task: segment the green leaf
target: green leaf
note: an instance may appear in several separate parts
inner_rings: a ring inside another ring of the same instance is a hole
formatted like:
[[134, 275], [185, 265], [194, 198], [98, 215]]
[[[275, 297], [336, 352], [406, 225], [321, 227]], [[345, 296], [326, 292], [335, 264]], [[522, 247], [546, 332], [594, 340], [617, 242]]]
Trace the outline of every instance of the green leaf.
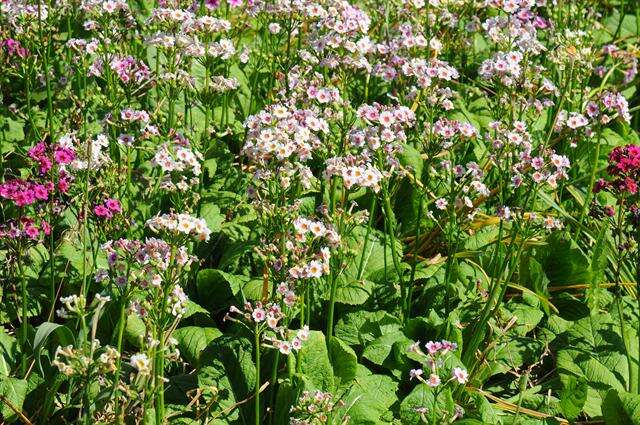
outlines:
[[3, 327], [0, 327], [0, 376], [7, 376], [10, 374], [11, 370], [18, 359], [18, 345], [15, 337], [9, 335]]
[[[554, 340], [553, 345], [558, 351], [557, 358], [557, 368], [560, 376], [567, 375], [584, 380], [588, 383], [587, 398], [583, 408], [584, 413], [592, 417], [601, 416], [601, 404], [610, 389], [622, 391], [626, 388], [628, 377], [628, 366], [624, 342], [618, 333], [620, 325], [607, 313], [599, 313], [582, 318], [575, 322], [573, 326]], [[630, 341], [635, 341], [636, 335], [630, 326], [627, 330], [629, 334]], [[637, 349], [632, 354], [632, 358], [637, 359]]]
[[378, 365], [382, 365], [391, 352], [394, 343], [406, 338], [402, 332], [393, 332], [382, 335], [371, 342], [372, 343], [367, 344], [363, 352], [362, 357]]
[[220, 212], [220, 208], [216, 204], [208, 203], [201, 206], [200, 212], [200, 216], [205, 220], [207, 225], [212, 232], [216, 233], [220, 231], [225, 218], [223, 214]]
[[9, 377], [0, 377], [0, 413], [4, 419], [5, 423], [12, 423], [16, 421], [18, 417], [14, 410], [21, 411], [27, 391], [27, 382], [26, 380]]
[[397, 400], [396, 394], [397, 388], [397, 384], [391, 377], [384, 375], [377, 375], [371, 374], [364, 366], [359, 366], [358, 372], [353, 384], [342, 399], [345, 404], [345, 409], [350, 417], [353, 424], [366, 425], [383, 423], [382, 417], [389, 413], [389, 409]]
[[[423, 414], [419, 413], [422, 408], [429, 412], [432, 412], [435, 404], [437, 418], [441, 419], [453, 416], [455, 407], [450, 389], [446, 388], [438, 393], [436, 398], [434, 399], [435, 394], [433, 389], [424, 383], [419, 383], [404, 400], [400, 403], [400, 418], [403, 424], [412, 425], [416, 425], [424, 423], [422, 419]], [[424, 414], [425, 418], [430, 418], [429, 414]]]
[[602, 226], [595, 244], [592, 250], [591, 259], [592, 278], [590, 282], [590, 286], [586, 293], [587, 302], [591, 311], [594, 312], [601, 308], [604, 289], [600, 287], [600, 283], [604, 282], [605, 278], [605, 271], [607, 266], [606, 243], [606, 238], [607, 226]]
[[562, 375], [561, 380], [563, 385], [563, 389], [560, 393], [560, 408], [567, 419], [574, 420], [582, 413], [582, 410], [587, 398], [587, 392], [588, 386], [586, 380], [583, 378], [577, 378], [571, 375]]
[[73, 345], [75, 340], [73, 333], [69, 328], [63, 325], [50, 322], [44, 322], [37, 327], [33, 342], [34, 354], [40, 368], [42, 370], [40, 362], [41, 351], [50, 336], [55, 335], [58, 339], [59, 345], [64, 346], [69, 345]]
[[350, 383], [355, 378], [357, 369], [357, 357], [354, 351], [345, 343], [340, 339], [334, 336], [332, 336], [329, 343], [329, 354], [331, 363], [333, 368], [333, 372], [336, 383], [336, 387], [340, 387]]
[[190, 326], [177, 329], [173, 334], [173, 336], [178, 342], [178, 346], [180, 352], [189, 363], [194, 367], [198, 368], [200, 364], [200, 357], [204, 350], [209, 344], [209, 343], [223, 334], [217, 328], [207, 327]]
[[142, 339], [145, 335], [146, 329], [145, 325], [141, 318], [135, 314], [131, 314], [127, 316], [124, 334], [125, 337], [128, 342], [136, 347], [142, 347]]
[[203, 170], [205, 170], [210, 178], [214, 176], [216, 172], [217, 168], [217, 162], [215, 158], [208, 158], [210, 159], [205, 160], [202, 165]]
[[[393, 264], [390, 246], [385, 250], [384, 245], [373, 232], [369, 234], [369, 241], [365, 249], [364, 243], [367, 231], [361, 226], [353, 230], [352, 236], [349, 240], [349, 247], [358, 254], [351, 259], [347, 267], [337, 278], [336, 302], [351, 305], [359, 305], [365, 303], [371, 295], [375, 283], [381, 283], [384, 277], [385, 261], [387, 265], [387, 280], [397, 279], [397, 274], [393, 268], [389, 268], [388, 264]], [[401, 252], [401, 248], [398, 244], [398, 252]]]
[[396, 332], [400, 332], [401, 326], [400, 320], [384, 311], [371, 312], [362, 310], [357, 312], [349, 313], [342, 317], [336, 326], [335, 331], [335, 335], [348, 344], [352, 346], [357, 345], [365, 345], [373, 341], [384, 334]]
[[592, 274], [589, 259], [581, 252], [576, 243], [572, 240], [562, 239], [554, 234], [550, 239], [548, 247], [545, 251], [545, 255], [542, 263], [545, 273], [549, 280], [551, 285], [563, 285], [580, 284], [592, 281]]
[[298, 358], [299, 370], [312, 385], [316, 389], [324, 391], [331, 391], [334, 387], [334, 381], [333, 370], [323, 333], [318, 331], [311, 331], [308, 339], [303, 345], [298, 354]]
[[196, 284], [199, 304], [205, 307], [211, 311], [219, 311], [228, 307], [233, 297], [238, 294], [243, 285], [249, 280], [244, 276], [233, 275], [216, 269], [202, 269], [197, 273]]
[[202, 367], [197, 371], [198, 386], [203, 392], [203, 398], [206, 403], [211, 403], [212, 408], [211, 413], [218, 417], [220, 421], [215, 423], [231, 423], [239, 418], [243, 418], [242, 423], [253, 423], [253, 403], [247, 403], [240, 408], [234, 408], [235, 404], [251, 397], [255, 382], [255, 369], [253, 357], [253, 345], [248, 339], [229, 336], [222, 336], [212, 341], [202, 354], [201, 359]]
[[603, 417], [606, 425], [640, 425], [640, 395], [630, 393], [623, 391], [610, 390], [606, 396], [602, 408]]

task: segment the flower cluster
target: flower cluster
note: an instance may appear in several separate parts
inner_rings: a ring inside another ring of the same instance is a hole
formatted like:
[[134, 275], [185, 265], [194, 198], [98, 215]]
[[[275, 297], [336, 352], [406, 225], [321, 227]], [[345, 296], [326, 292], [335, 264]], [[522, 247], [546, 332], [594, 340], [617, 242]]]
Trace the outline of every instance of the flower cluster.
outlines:
[[[84, 349], [76, 348], [70, 345], [64, 347], [60, 346], [56, 349], [52, 363], [62, 374], [68, 377], [75, 376], [84, 376], [90, 371], [96, 372], [101, 375], [114, 373], [116, 370], [116, 363], [120, 356], [118, 350], [110, 346], [101, 347], [99, 340], [95, 339], [92, 341], [91, 353]], [[97, 366], [97, 370], [93, 369]], [[90, 356], [95, 353], [93, 357]]]
[[171, 213], [156, 216], [148, 220], [145, 225], [154, 232], [165, 232], [170, 235], [175, 236], [185, 236], [192, 237], [200, 241], [208, 241], [210, 236], [211, 232], [204, 219], [197, 218], [185, 213]]
[[259, 301], [254, 304], [247, 302], [245, 303], [242, 310], [234, 306], [230, 307], [229, 311], [225, 317], [225, 320], [230, 320], [242, 323], [260, 333], [269, 331], [267, 335], [263, 335], [263, 339], [268, 346], [278, 350], [283, 354], [288, 355], [292, 351], [297, 351], [301, 349], [304, 341], [308, 340], [309, 336], [309, 328], [306, 326], [294, 332], [288, 329], [280, 323], [285, 316], [279, 304], [271, 302], [265, 304]]
[[27, 238], [34, 241], [39, 240], [50, 234], [51, 230], [51, 227], [48, 222], [43, 219], [38, 221], [28, 217], [23, 216], [17, 220], [11, 220], [4, 224], [0, 225], [0, 238], [16, 239]]
[[50, 182], [44, 184], [18, 179], [14, 179], [1, 184], [0, 185], [0, 197], [11, 201], [18, 207], [22, 207], [30, 205], [38, 201], [46, 201], [48, 198], [53, 186]]
[[93, 209], [94, 214], [99, 218], [106, 219], [111, 219], [114, 215], [122, 212], [122, 207], [120, 203], [117, 199], [109, 198], [103, 202], [95, 205]]
[[291, 407], [290, 412], [291, 414], [290, 425], [308, 425], [320, 423], [321, 424], [327, 423], [335, 407], [340, 407], [344, 406], [344, 402], [340, 401], [337, 404], [333, 402], [333, 395], [330, 393], [317, 390], [313, 392], [303, 391], [295, 405]]
[[[426, 354], [420, 347], [419, 341], [409, 347], [408, 351], [416, 354], [422, 358], [429, 374], [426, 378], [425, 372], [422, 368], [418, 369], [411, 369], [409, 373], [410, 380], [415, 379], [432, 387], [438, 387], [443, 383], [442, 381], [445, 356], [457, 350], [457, 344], [455, 343], [443, 340], [444, 341], [430, 341], [425, 344]], [[458, 367], [454, 367], [451, 371], [448, 381], [455, 381], [461, 384], [465, 384], [468, 379], [468, 374], [465, 369]]]
[[128, 285], [134, 285], [144, 289], [148, 287], [161, 287], [164, 283], [168, 284], [172, 282], [164, 282], [163, 275], [172, 266], [186, 268], [196, 259], [187, 253], [186, 248], [182, 246], [175, 249], [165, 241], [154, 238], [147, 238], [144, 242], [126, 239], [120, 239], [113, 241], [109, 241], [101, 246], [106, 255], [109, 267], [108, 271], [103, 269], [96, 272], [96, 281], [100, 282], [110, 277], [117, 287], [124, 288]]
[[608, 190], [620, 194], [635, 195], [638, 191], [638, 186], [640, 183], [640, 146], [636, 145], [618, 146], [612, 150], [609, 156], [609, 164], [607, 168], [607, 172], [612, 178], [608, 181], [602, 179], [597, 182], [594, 187], [594, 192], [598, 193], [603, 190]]
[[482, 63], [478, 72], [482, 78], [489, 79], [497, 78], [506, 86], [512, 86], [521, 75], [522, 69], [520, 64], [523, 58], [522, 52], [514, 51], [509, 52], [501, 52], [495, 53], [491, 59], [487, 59]]
[[367, 35], [371, 21], [370, 17], [361, 9], [345, 0], [332, 0], [327, 10], [317, 6], [311, 6], [309, 13], [319, 17], [313, 32], [309, 36], [309, 45], [319, 56], [319, 65], [331, 68], [336, 68], [341, 65], [351, 68], [370, 70], [371, 66], [365, 55], [374, 50], [374, 45]]
[[75, 152], [71, 145], [64, 145], [61, 143], [49, 145], [44, 142], [40, 142], [28, 150], [28, 156], [37, 163], [41, 174], [47, 173], [52, 167], [54, 163], [59, 166], [63, 166], [71, 163], [75, 158]]
[[172, 141], [161, 144], [158, 148], [151, 163], [159, 167], [163, 172], [163, 177], [160, 187], [165, 190], [172, 191], [179, 191], [184, 192], [198, 183], [201, 170], [202, 155], [198, 151], [191, 148], [189, 142], [186, 138], [176, 135]]
[[322, 146], [320, 135], [329, 131], [328, 123], [314, 111], [307, 109], [298, 109], [282, 104], [274, 104], [257, 114], [248, 117], [244, 125], [248, 130], [247, 139], [242, 151], [251, 160], [261, 164], [265, 164], [272, 161], [281, 162], [288, 160], [293, 157], [300, 161], [305, 161], [311, 158], [312, 152]]
[[115, 57], [111, 59], [109, 65], [112, 71], [117, 75], [121, 82], [126, 84], [131, 83], [139, 84], [149, 79], [150, 77], [150, 71], [147, 65], [131, 56], [127, 56], [125, 57]]

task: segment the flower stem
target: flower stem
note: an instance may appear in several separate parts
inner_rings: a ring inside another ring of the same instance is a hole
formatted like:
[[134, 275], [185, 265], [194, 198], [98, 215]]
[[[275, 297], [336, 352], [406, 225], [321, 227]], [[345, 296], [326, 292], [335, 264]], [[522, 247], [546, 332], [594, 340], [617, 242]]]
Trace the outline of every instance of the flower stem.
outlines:
[[256, 373], [255, 380], [254, 396], [255, 416], [255, 425], [261, 425], [261, 417], [260, 394], [260, 374], [261, 376], [260, 367], [260, 333], [256, 325], [255, 334], [255, 369]]

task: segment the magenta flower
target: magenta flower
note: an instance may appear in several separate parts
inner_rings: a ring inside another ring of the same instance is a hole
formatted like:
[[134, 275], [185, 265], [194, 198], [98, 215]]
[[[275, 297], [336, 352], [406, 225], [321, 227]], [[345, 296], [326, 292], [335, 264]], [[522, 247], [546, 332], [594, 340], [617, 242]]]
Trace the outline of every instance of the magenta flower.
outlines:
[[118, 200], [111, 198], [110, 198], [106, 200], [104, 204], [106, 208], [107, 208], [112, 212], [116, 213], [120, 213], [122, 210], [121, 204]]

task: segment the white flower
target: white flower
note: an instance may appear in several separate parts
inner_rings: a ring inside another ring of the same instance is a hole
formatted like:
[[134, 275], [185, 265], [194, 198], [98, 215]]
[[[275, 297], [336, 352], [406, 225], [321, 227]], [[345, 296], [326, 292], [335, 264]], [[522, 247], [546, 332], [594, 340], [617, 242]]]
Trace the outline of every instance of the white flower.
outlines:
[[142, 353], [138, 353], [131, 356], [130, 363], [137, 371], [141, 375], [149, 375], [151, 371], [150, 362], [146, 354]]

